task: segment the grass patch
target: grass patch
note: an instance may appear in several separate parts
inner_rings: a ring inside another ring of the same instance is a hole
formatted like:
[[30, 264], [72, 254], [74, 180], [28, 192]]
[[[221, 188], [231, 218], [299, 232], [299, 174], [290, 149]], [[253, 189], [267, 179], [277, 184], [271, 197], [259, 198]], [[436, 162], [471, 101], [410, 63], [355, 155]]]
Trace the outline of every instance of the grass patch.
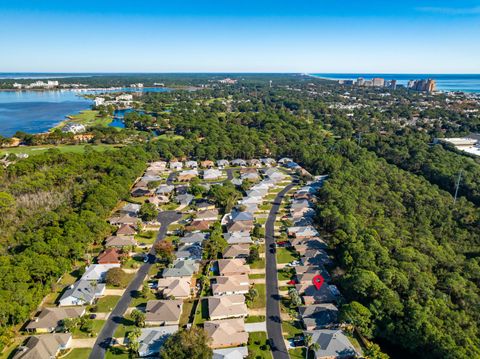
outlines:
[[92, 349], [88, 348], [73, 348], [75, 349], [71, 349], [67, 356], [61, 357], [64, 359], [88, 359]]
[[282, 329], [287, 339], [294, 338], [296, 335], [303, 334], [303, 329], [300, 321], [283, 321], [282, 324]]
[[69, 273], [65, 273], [62, 277], [59, 283], [55, 284], [54, 291], [48, 294], [45, 300], [45, 306], [52, 306], [56, 304], [67, 287], [75, 283], [80, 276], [79, 272], [80, 271], [76, 270]]
[[195, 311], [194, 322], [195, 325], [203, 324], [206, 320], [208, 320], [209, 315], [208, 310], [208, 303], [207, 299], [201, 298], [199, 300]]
[[277, 248], [277, 263], [289, 263], [298, 259], [299, 257], [298, 253], [296, 252], [292, 249], [290, 248], [281, 247]]
[[121, 296], [109, 295], [111, 296], [105, 296], [101, 298], [97, 301], [96, 306], [97, 312], [110, 312], [116, 305], [119, 300], [120, 300]]
[[245, 323], [260, 323], [265, 321], [266, 320], [265, 316], [263, 316], [259, 315], [261, 316], [249, 316], [246, 318], [245, 319]]
[[135, 235], [134, 237], [140, 246], [141, 245], [143, 244], [148, 245], [152, 245], [155, 241], [157, 236], [157, 232], [153, 231], [144, 231]]
[[190, 322], [190, 318], [195, 314], [193, 313], [192, 313], [194, 302], [193, 300], [189, 299], [188, 300], [184, 300], [183, 304], [182, 313], [179, 322], [179, 327], [181, 327], [185, 326]]
[[127, 333], [131, 331], [136, 327], [134, 322], [132, 320], [123, 317], [114, 334], [115, 339], [116, 338], [124, 338], [127, 334]]
[[264, 284], [254, 284], [253, 287], [254, 288], [258, 291], [258, 295], [252, 303], [251, 302], [250, 308], [256, 309], [260, 308], [264, 308], [266, 304], [266, 285]]
[[72, 332], [73, 339], [74, 338], [79, 339], [95, 337], [99, 334], [102, 328], [105, 323], [105, 320], [92, 320], [93, 326], [92, 332], [90, 333], [85, 332], [81, 330], [79, 329], [81, 328], [75, 328]]
[[291, 359], [305, 359], [306, 352], [306, 348], [302, 347], [294, 349], [290, 349], [288, 352], [290, 356]]
[[105, 358], [108, 359], [130, 359], [131, 357], [127, 349], [126, 348], [118, 347], [109, 347], [107, 351], [106, 352]]
[[249, 357], [257, 359], [271, 359], [272, 355], [268, 344], [267, 337], [265, 332], [253, 332], [249, 334], [248, 345]]
[[[146, 298], [143, 297], [140, 291], [136, 291], [130, 304], [131, 307], [146, 306], [147, 301], [157, 299], [156, 295], [149, 288]], [[144, 285], [148, 285], [145, 281]]]
[[112, 118], [109, 116], [99, 116], [99, 111], [95, 110], [84, 110], [77, 114], [72, 115], [68, 116], [69, 120], [63, 122], [56, 127], [63, 127], [67, 123], [76, 123], [81, 124], [87, 127], [90, 126], [99, 126], [106, 127], [112, 122]]
[[265, 278], [265, 274], [250, 274], [248, 275], [249, 279], [261, 279]]
[[263, 258], [261, 258], [256, 261], [250, 264], [250, 268], [253, 269], [264, 269], [265, 267], [265, 259]]
[[257, 223], [261, 225], [264, 225], [266, 223], [267, 219], [268, 218], [257, 218], [256, 220], [256, 224]]
[[107, 284], [106, 288], [107, 287], [109, 289], [125, 289], [130, 283], [134, 278], [136, 275], [136, 273], [127, 273], [125, 272], [122, 276], [121, 282], [119, 286], [116, 286]]

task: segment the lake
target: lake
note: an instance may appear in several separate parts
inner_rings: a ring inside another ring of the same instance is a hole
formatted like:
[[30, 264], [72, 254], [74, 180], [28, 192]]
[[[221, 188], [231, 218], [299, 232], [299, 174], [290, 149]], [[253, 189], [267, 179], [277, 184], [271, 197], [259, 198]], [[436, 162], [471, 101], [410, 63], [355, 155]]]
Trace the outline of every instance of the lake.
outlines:
[[[71, 115], [90, 108], [93, 102], [78, 95], [80, 94], [110, 92], [106, 91], [79, 92], [68, 90], [59, 90], [57, 91], [0, 91], [0, 136], [9, 137], [13, 135], [16, 131], [23, 131], [29, 133], [39, 133], [47, 131], [65, 119], [66, 115]], [[166, 88], [150, 88], [138, 89], [127, 88], [119, 90], [113, 90], [116, 92], [120, 91], [129, 92], [165, 92], [171, 90]], [[121, 120], [117, 119], [111, 124], [117, 127], [121, 127]]]

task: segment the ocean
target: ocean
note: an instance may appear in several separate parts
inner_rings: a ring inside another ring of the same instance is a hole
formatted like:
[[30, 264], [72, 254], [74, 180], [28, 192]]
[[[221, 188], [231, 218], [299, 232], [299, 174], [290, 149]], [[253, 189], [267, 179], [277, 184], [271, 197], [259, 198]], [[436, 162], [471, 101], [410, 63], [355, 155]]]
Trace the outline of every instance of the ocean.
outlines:
[[457, 91], [469, 93], [480, 93], [480, 74], [461, 74], [457, 75], [449, 74], [385, 74], [363, 73], [312, 73], [311, 75], [327, 79], [338, 80], [355, 80], [360, 77], [367, 79], [371, 79], [375, 77], [383, 78], [386, 80], [396, 79], [398, 84], [405, 85], [407, 84], [409, 80], [426, 79], [434, 79], [437, 84], [437, 90], [442, 91]]

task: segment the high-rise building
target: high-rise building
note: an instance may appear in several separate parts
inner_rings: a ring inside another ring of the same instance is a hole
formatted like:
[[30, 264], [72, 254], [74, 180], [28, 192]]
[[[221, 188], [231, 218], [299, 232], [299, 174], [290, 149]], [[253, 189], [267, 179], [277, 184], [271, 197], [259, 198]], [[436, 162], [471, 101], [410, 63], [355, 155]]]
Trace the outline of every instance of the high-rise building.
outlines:
[[436, 89], [436, 81], [432, 79], [428, 79], [426, 83], [426, 91], [430, 93], [434, 92]]
[[365, 82], [364, 78], [360, 78], [362, 77], [358, 78], [356, 82], [357, 86], [364, 86]]
[[372, 79], [373, 83], [373, 86], [376, 87], [384, 87], [385, 83], [385, 80], [382, 78], [374, 78]]

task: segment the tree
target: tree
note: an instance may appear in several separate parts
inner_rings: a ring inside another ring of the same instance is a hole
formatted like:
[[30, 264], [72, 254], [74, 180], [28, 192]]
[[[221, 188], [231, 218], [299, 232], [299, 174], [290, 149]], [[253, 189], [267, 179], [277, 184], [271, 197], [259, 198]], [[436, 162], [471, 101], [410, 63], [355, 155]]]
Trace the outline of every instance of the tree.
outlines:
[[134, 322], [137, 327], [145, 327], [145, 322], [146, 314], [139, 310], [135, 309], [131, 312], [130, 316], [131, 318]]
[[301, 305], [302, 303], [302, 301], [298, 292], [296, 289], [296, 288], [291, 287], [293, 288], [289, 288], [288, 293], [291, 304], [295, 307], [297, 307]]
[[138, 339], [141, 335], [141, 332], [139, 328], [135, 328], [127, 334], [128, 344], [127, 342], [127, 347], [132, 354], [138, 354], [138, 351], [140, 347], [140, 343], [139, 343]]
[[173, 261], [174, 255], [174, 247], [173, 245], [170, 241], [162, 240], [155, 243], [154, 246], [155, 251], [158, 258], [165, 262], [170, 263]]
[[316, 342], [313, 341], [313, 336], [310, 334], [305, 334], [304, 339], [304, 341], [306, 349], [306, 358], [308, 358], [309, 351], [315, 351], [319, 349], [320, 347], [320, 345]]
[[196, 197], [199, 196], [203, 195], [206, 191], [205, 187], [202, 185], [200, 180], [198, 177], [194, 177], [190, 182], [190, 186], [189, 186], [191, 194]]
[[127, 277], [126, 273], [120, 268], [112, 268], [107, 271], [107, 273], [105, 279], [107, 284], [110, 285], [117, 287], [120, 287], [124, 285]]
[[141, 205], [141, 206], [139, 214], [142, 220], [146, 222], [152, 221], [157, 218], [158, 214], [158, 212], [156, 206], [152, 203], [145, 203]]
[[63, 328], [66, 332], [72, 332], [78, 326], [79, 322], [79, 318], [66, 318], [62, 320], [62, 324]]
[[228, 245], [228, 244], [223, 235], [221, 226], [219, 222], [216, 222], [214, 225], [209, 238], [204, 242], [203, 255], [204, 259], [215, 259], [219, 258]]
[[353, 324], [359, 331], [363, 335], [368, 338], [371, 338], [373, 335], [373, 327], [371, 319], [372, 314], [368, 308], [357, 302], [353, 300], [353, 302], [343, 305], [340, 311], [340, 315], [339, 317], [341, 321]]
[[368, 343], [366, 348], [364, 351], [365, 358], [370, 359], [388, 359], [390, 358], [388, 354], [382, 352], [380, 346], [377, 344], [371, 342], [369, 343]]
[[180, 330], [167, 339], [160, 352], [160, 357], [163, 359], [210, 359], [213, 354], [212, 350], [209, 346], [210, 339], [203, 328], [197, 327], [193, 327], [187, 330]]
[[258, 246], [251, 246], [249, 255], [247, 258], [247, 263], [251, 264], [259, 260], [260, 258], [260, 256]]
[[93, 320], [91, 319], [87, 316], [84, 316], [80, 318], [79, 322], [79, 326], [80, 330], [86, 333], [91, 334], [92, 334], [93, 330]]
[[259, 295], [258, 291], [255, 287], [251, 287], [248, 292], [248, 293], [245, 294], [245, 299], [247, 303], [247, 305], [251, 306], [252, 304]]

